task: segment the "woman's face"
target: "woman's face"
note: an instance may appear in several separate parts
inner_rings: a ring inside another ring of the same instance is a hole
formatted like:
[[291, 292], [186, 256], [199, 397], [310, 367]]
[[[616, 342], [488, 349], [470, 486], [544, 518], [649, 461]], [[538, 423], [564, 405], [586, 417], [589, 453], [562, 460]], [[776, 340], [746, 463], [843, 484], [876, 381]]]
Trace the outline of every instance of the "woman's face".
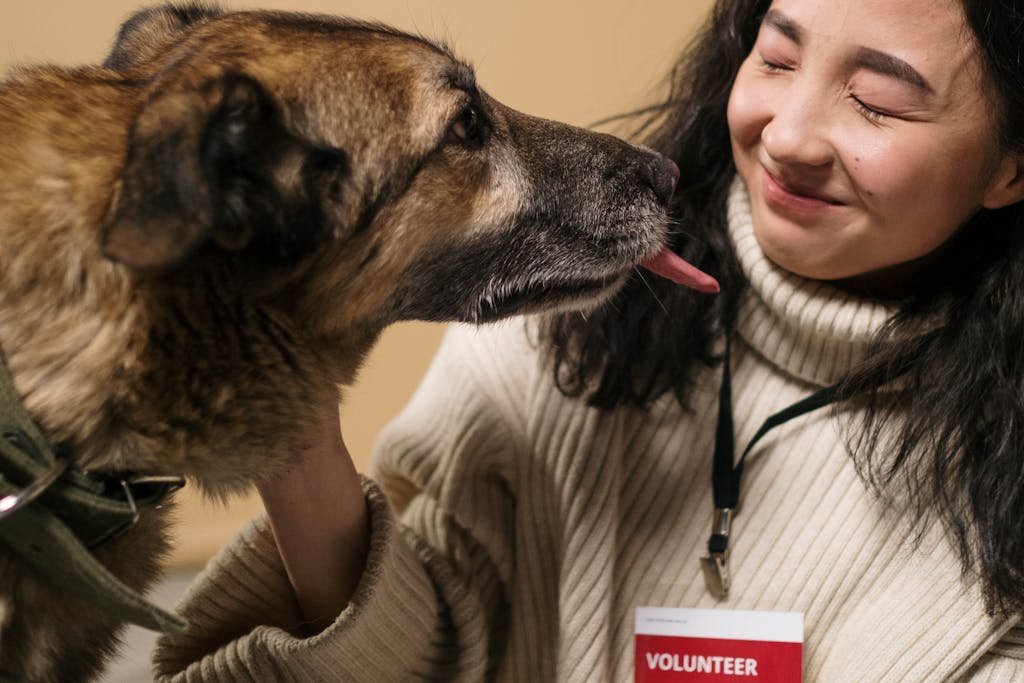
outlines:
[[919, 260], [940, 246], [981, 207], [995, 208], [1019, 200], [1023, 193], [1019, 159], [1001, 151], [995, 141], [993, 98], [987, 94], [974, 41], [957, 0], [774, 0], [763, 22], [754, 48], [740, 68], [729, 100], [728, 117], [735, 163], [750, 192], [754, 231], [763, 250], [777, 265], [805, 277], [835, 281], [900, 270], [896, 266]]

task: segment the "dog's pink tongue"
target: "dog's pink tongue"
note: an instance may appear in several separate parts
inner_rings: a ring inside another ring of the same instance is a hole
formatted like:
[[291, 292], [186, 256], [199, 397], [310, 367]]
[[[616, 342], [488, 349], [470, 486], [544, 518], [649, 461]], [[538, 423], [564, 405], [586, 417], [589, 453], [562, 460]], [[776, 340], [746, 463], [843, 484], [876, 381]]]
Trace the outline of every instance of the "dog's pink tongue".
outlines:
[[705, 273], [681, 258], [666, 246], [659, 253], [639, 264], [644, 268], [667, 279], [705, 293], [718, 293], [720, 289], [719, 283], [711, 276]]

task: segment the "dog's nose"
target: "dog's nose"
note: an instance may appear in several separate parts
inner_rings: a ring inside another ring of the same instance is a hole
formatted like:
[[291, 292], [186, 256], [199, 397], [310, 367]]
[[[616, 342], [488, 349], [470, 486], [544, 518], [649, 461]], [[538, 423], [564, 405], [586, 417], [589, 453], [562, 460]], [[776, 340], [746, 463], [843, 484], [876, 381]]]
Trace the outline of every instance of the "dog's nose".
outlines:
[[677, 165], [671, 160], [658, 154], [648, 165], [649, 181], [659, 201], [664, 204], [668, 204], [680, 176], [680, 171]]

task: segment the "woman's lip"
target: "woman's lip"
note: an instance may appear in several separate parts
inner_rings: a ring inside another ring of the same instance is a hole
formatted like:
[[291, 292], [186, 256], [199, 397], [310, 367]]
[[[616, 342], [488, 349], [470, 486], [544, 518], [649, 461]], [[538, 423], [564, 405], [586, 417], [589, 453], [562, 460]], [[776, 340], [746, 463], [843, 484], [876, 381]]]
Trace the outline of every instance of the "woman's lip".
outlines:
[[764, 180], [766, 200], [774, 204], [781, 205], [787, 208], [809, 210], [843, 205], [843, 203], [829, 196], [798, 188], [794, 188], [786, 184], [766, 169], [764, 169], [765, 178]]

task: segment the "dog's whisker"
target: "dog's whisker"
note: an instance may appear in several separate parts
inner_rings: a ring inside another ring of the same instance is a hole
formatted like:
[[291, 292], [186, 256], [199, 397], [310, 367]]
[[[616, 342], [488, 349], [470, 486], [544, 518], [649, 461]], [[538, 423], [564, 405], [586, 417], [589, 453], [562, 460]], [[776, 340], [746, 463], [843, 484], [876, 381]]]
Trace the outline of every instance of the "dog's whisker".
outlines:
[[634, 266], [633, 270], [635, 271], [640, 279], [652, 295], [665, 314], [670, 318], [670, 314], [667, 308], [658, 296], [657, 294], [638, 267]]

